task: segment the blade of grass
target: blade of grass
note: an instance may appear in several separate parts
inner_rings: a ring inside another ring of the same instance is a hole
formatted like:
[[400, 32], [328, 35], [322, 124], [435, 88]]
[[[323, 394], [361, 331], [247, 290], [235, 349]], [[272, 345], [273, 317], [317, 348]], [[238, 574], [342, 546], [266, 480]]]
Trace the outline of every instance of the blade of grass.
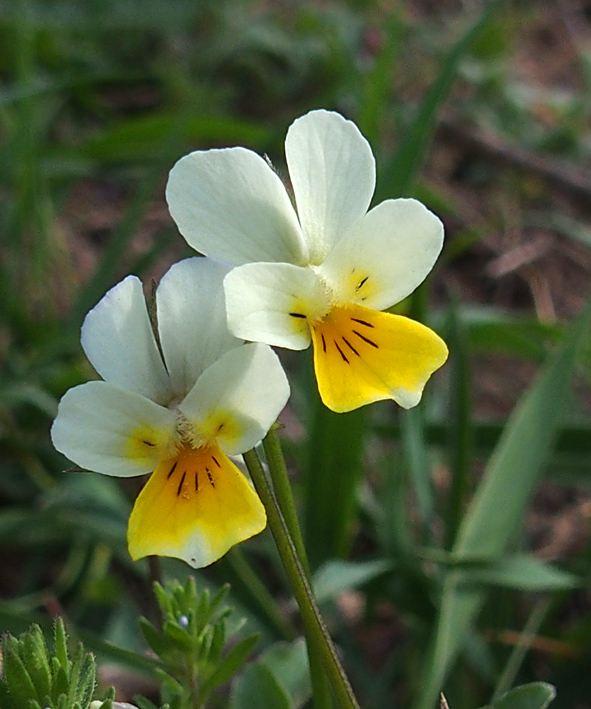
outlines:
[[537, 603], [530, 615], [519, 641], [515, 646], [497, 683], [491, 702], [492, 705], [503, 697], [511, 688], [528, 651], [546, 615], [550, 605], [550, 600], [547, 598]]
[[313, 570], [329, 558], [345, 556], [349, 550], [356, 511], [355, 496], [362, 469], [361, 459], [363, 451], [366, 427], [366, 411], [361, 409], [345, 414], [337, 414], [327, 409], [318, 398], [313, 415], [308, 448], [308, 460], [305, 473], [304, 510], [304, 534], [310, 565]]
[[170, 166], [170, 159], [166, 159], [166, 164], [162, 161], [158, 161], [139, 182], [138, 186], [132, 201], [121, 221], [110, 239], [99, 264], [93, 276], [81, 291], [72, 310], [71, 321], [72, 327], [78, 327], [86, 313], [116, 281], [121, 274], [125, 256], [129, 250], [129, 244], [146, 212], [149, 201], [160, 184], [166, 172], [166, 166]]
[[[552, 355], [536, 380], [510, 418], [485, 472], [484, 476], [461, 524], [453, 551], [458, 557], [480, 555], [492, 558], [499, 556], [518, 526], [533, 487], [543, 471], [558, 434], [568, 398], [570, 381], [574, 370], [578, 351], [588, 335], [591, 322], [591, 299], [562, 344]], [[416, 705], [417, 709], [431, 709], [436, 701], [444, 680], [486, 598], [486, 590], [469, 588], [462, 583], [463, 575], [461, 571], [451, 571], [444, 582], [439, 619], [435, 630], [430, 659], [426, 664], [423, 686]]]
[[[423, 399], [418, 406], [400, 413], [401, 427], [401, 441], [404, 454], [410, 470], [410, 477], [416, 498], [423, 532], [423, 539], [430, 543], [432, 536], [432, 521], [435, 508], [434, 503], [431, 470], [425, 431], [425, 408]], [[429, 282], [427, 281], [414, 291], [410, 299], [408, 315], [419, 322], [427, 322], [429, 306]]]
[[445, 522], [445, 546], [452, 549], [461, 520], [468, 486], [472, 456], [471, 393], [470, 364], [466, 334], [455, 305], [451, 308], [448, 335], [448, 341], [450, 353], [450, 422], [448, 430], [449, 436], [450, 485]]
[[420, 405], [407, 411], [401, 412], [400, 421], [401, 440], [404, 453], [404, 457], [407, 462], [410, 473], [410, 477], [416, 498], [419, 515], [423, 529], [423, 538], [428, 544], [432, 538], [432, 531], [430, 522], [433, 518], [434, 510], [433, 492], [431, 482], [431, 468], [424, 431], [424, 416], [423, 407]]
[[399, 146], [382, 175], [378, 196], [382, 199], [386, 196], [404, 196], [410, 192], [414, 177], [428, 149], [435, 128], [438, 112], [449, 93], [454, 81], [459, 64], [494, 13], [501, 0], [492, 0], [477, 21], [461, 36], [443, 61], [441, 70], [422, 101], [415, 117], [406, 132], [400, 137]]
[[[194, 112], [184, 111], [180, 122], [178, 113], [163, 112], [126, 120], [120, 124], [93, 135], [75, 149], [70, 151], [73, 157], [81, 155], [101, 163], [134, 160], [142, 160], [161, 154], [162, 146], [166, 146], [171, 132], [177, 131], [181, 142], [190, 145], [215, 143], [258, 146], [267, 144], [272, 131], [262, 124], [221, 115], [208, 115]], [[68, 155], [67, 151], [63, 151], [64, 157]]]
[[377, 143], [379, 139], [381, 117], [385, 114], [388, 98], [392, 90], [394, 67], [401, 44], [400, 41], [403, 30], [403, 24], [398, 10], [394, 7], [385, 23], [385, 41], [376, 58], [374, 65], [365, 78], [362, 89], [363, 94], [357, 123], [362, 133], [371, 144]]
[[385, 455], [382, 466], [384, 479], [383, 485], [376, 500], [379, 504], [379, 514], [377, 518], [378, 528], [384, 555], [397, 559], [403, 556], [408, 557], [413, 544], [406, 490], [407, 482], [407, 471], [401, 463], [399, 456]]
[[[586, 424], [572, 425], [564, 428], [559, 434], [555, 447], [555, 459], [559, 453], [585, 458], [591, 453], [591, 421]], [[503, 433], [503, 424], [499, 422], [479, 422], [474, 425], [474, 448], [481, 452], [488, 452], [496, 446]], [[437, 420], [426, 423], [426, 439], [429, 444], [439, 446], [445, 444], [449, 438], [449, 423]], [[400, 435], [400, 424], [377, 424], [371, 428], [375, 434], [387, 438], [398, 439]], [[552, 465], [553, 458], [549, 458], [548, 467]]]

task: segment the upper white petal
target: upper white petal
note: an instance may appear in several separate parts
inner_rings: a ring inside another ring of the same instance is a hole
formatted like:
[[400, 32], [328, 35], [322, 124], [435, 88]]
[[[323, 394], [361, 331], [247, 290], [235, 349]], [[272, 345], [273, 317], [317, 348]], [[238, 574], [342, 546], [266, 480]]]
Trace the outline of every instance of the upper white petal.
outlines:
[[340, 301], [357, 303], [375, 309], [382, 310], [399, 302], [416, 289], [432, 268], [442, 249], [444, 228], [440, 219], [419, 202], [413, 199], [385, 200], [373, 209], [349, 231], [345, 239], [338, 243], [318, 270], [332, 286]]
[[190, 245], [203, 254], [224, 260], [235, 265], [261, 261], [281, 261], [299, 263], [305, 261], [305, 248], [297, 217], [284, 187], [278, 176], [260, 156], [247, 149], [237, 147], [194, 152], [180, 159], [171, 170], [166, 190], [166, 195], [170, 212], [180, 231]]
[[[310, 332], [308, 322], [321, 318], [330, 308], [330, 297], [318, 276], [309, 268], [285, 264], [246, 264], [230, 271], [224, 281], [229, 329], [237, 336], [245, 339], [293, 349], [305, 349], [310, 343]], [[297, 313], [306, 317], [297, 317], [289, 313]]]
[[251, 343], [227, 352], [204, 372], [183, 402], [179, 405], [179, 409], [194, 426], [194, 434], [205, 442], [214, 438], [223, 450], [230, 455], [239, 454], [255, 446], [265, 435], [287, 402], [289, 395], [289, 385], [285, 374], [276, 354], [266, 345]]
[[82, 326], [81, 343], [86, 355], [97, 372], [107, 381], [123, 388], [143, 395], [159, 403], [167, 403], [171, 395], [170, 382], [155, 341], [147, 310], [141, 282], [134, 276], [129, 276], [109, 291], [87, 315]]
[[375, 187], [375, 163], [371, 148], [354, 123], [343, 118], [340, 114], [317, 109], [294, 121], [288, 132], [285, 145], [286, 157], [300, 221], [310, 252], [310, 263], [319, 264], [337, 241], [368, 209]]
[[231, 267], [208, 258], [190, 258], [173, 265], [161, 280], [156, 293], [158, 322], [161, 343], [172, 386], [176, 395], [182, 399], [193, 386], [202, 372], [222, 354], [233, 347], [239, 346], [242, 342], [232, 335], [227, 327], [223, 279]]
[[56, 449], [83, 468], [114, 476], [133, 476], [153, 471], [163, 455], [170, 451], [175, 429], [175, 413], [143, 397], [105, 382], [94, 381], [70, 389], [60, 401], [58, 413], [51, 430], [52, 441]]

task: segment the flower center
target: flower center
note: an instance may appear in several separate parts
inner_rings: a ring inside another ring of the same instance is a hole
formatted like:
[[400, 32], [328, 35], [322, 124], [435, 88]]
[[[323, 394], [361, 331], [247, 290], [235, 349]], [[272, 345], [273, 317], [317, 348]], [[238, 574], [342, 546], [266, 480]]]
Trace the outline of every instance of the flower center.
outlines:
[[190, 420], [177, 408], [175, 412], [176, 422], [173, 430], [161, 430], [149, 425], [139, 427], [131, 432], [126, 442], [126, 453], [127, 457], [136, 461], [143, 466], [150, 466], [154, 468], [163, 461], [181, 455], [182, 451], [198, 451], [210, 446], [221, 444], [226, 445], [231, 444], [243, 434], [243, 428], [231, 413], [222, 409], [215, 409], [197, 423]]
[[315, 341], [325, 357], [332, 358], [337, 355], [343, 363], [350, 364], [354, 360], [371, 353], [368, 347], [376, 350], [380, 348], [374, 333], [375, 325], [368, 317], [368, 313], [358, 312], [359, 308], [354, 306], [344, 307], [337, 306], [332, 309], [324, 319], [312, 324], [312, 330], [315, 336]]
[[215, 445], [208, 445], [195, 449], [190, 444], [182, 443], [174, 457], [161, 462], [155, 474], [162, 476], [165, 474], [168, 487], [176, 489], [176, 497], [182, 500], [189, 500], [207, 485], [215, 489], [215, 482], [222, 467], [221, 460], [223, 455]]

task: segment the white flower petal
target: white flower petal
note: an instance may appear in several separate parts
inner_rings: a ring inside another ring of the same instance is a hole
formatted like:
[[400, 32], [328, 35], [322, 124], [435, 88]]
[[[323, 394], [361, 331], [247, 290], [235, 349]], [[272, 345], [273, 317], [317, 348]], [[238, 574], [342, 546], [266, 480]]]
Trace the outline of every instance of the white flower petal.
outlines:
[[104, 382], [94, 381], [70, 389], [64, 396], [59, 404], [58, 413], [51, 430], [52, 441], [56, 449], [82, 468], [109, 475], [125, 477], [151, 472], [161, 459], [169, 454], [174, 442], [175, 424], [175, 414], [144, 397]]
[[215, 440], [228, 456], [241, 453], [251, 448], [261, 440], [286, 404], [289, 396], [289, 383], [277, 356], [268, 346], [257, 344], [247, 344], [226, 353], [205, 371], [179, 407], [181, 412], [193, 426], [193, 435], [202, 445]]
[[419, 202], [413, 199], [386, 200], [373, 209], [354, 226], [345, 239], [336, 246], [318, 270], [331, 285], [342, 303], [355, 303], [379, 310], [383, 310], [399, 302], [415, 290], [431, 270], [442, 248], [443, 242], [443, 225], [440, 219]]
[[293, 349], [303, 349], [310, 345], [309, 322], [321, 318], [330, 308], [330, 300], [327, 292], [321, 281], [311, 269], [285, 264], [246, 264], [230, 271], [224, 281], [229, 329], [237, 336], [245, 339]]
[[161, 280], [156, 294], [159, 332], [162, 347], [172, 386], [176, 395], [182, 399], [193, 386], [201, 373], [223, 353], [243, 343], [228, 331], [223, 286], [223, 278], [231, 267], [208, 258], [191, 258], [173, 265]]
[[169, 379], [157, 348], [148, 315], [141, 282], [135, 276], [129, 276], [109, 291], [87, 315], [82, 326], [81, 343], [86, 355], [97, 372], [106, 381], [145, 396], [159, 403], [166, 403], [171, 395]]
[[319, 264], [337, 241], [368, 209], [375, 187], [375, 163], [371, 148], [354, 123], [333, 112], [319, 110], [311, 112], [293, 122], [288, 132], [285, 145], [287, 162], [295, 196], [299, 218], [310, 253], [310, 263]]
[[237, 265], [249, 262], [269, 261], [300, 263], [305, 260], [304, 243], [297, 218], [286, 191], [279, 178], [262, 158], [250, 150], [238, 147], [194, 152], [180, 159], [171, 170], [166, 190], [166, 196], [171, 214], [181, 233], [192, 247], [205, 255], [221, 259]]

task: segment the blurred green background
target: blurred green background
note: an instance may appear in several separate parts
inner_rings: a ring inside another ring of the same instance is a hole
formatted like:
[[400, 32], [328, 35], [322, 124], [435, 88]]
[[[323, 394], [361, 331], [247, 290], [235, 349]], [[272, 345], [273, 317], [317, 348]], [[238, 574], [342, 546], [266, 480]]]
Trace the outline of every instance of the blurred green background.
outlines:
[[[64, 390], [95, 376], [78, 346], [81, 319], [109, 288], [131, 271], [148, 283], [180, 258], [192, 255], [167, 213], [163, 192], [170, 166], [189, 150], [241, 144], [268, 156], [284, 176], [283, 138], [290, 122], [312, 108], [335, 109], [354, 120], [371, 143], [379, 166], [375, 201], [409, 194], [423, 200], [446, 223], [446, 247], [432, 277], [399, 309], [431, 324], [450, 343], [450, 361], [429, 385], [421, 407], [405, 413], [387, 402], [347, 415], [331, 415], [318, 404], [307, 354], [282, 352], [294, 389], [282, 430], [320, 600], [363, 707], [433, 707], [443, 686], [451, 709], [469, 709], [489, 702], [514, 685], [542, 678], [557, 685], [556, 708], [591, 707], [591, 548], [589, 535], [591, 462], [590, 334], [591, 230], [591, 4], [584, 0], [502, 2], [329, 0], [4, 0], [0, 10], [0, 631], [22, 632], [34, 619], [46, 627], [58, 612], [98, 656], [105, 682], [118, 685], [121, 699], [149, 689], [141, 662], [125, 650], [144, 650], [136, 617], [153, 613], [147, 564], [130, 562], [125, 543], [126, 520], [140, 483], [67, 471], [70, 464], [52, 449], [48, 430]], [[196, 575], [199, 585], [214, 588], [231, 581], [231, 601], [264, 636], [258, 650], [292, 635], [299, 622], [267, 532]], [[181, 563], [164, 562], [165, 577], [184, 579], [190, 571]]]

